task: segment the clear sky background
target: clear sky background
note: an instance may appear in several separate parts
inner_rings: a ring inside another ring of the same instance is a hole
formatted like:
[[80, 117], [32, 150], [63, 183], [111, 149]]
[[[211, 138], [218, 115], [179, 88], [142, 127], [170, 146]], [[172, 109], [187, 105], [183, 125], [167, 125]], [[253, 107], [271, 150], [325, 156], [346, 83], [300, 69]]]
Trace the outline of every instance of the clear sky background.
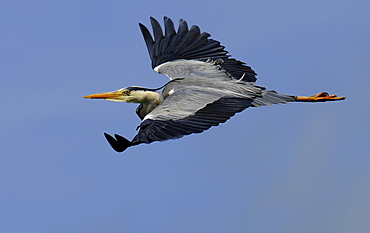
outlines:
[[[370, 228], [370, 126], [369, 122], [370, 28], [370, 4], [369, 0], [271, 1], [200, 1], [140, 1], [28, 1], [6, 0], [0, 3], [0, 100], [1, 104], [0, 221], [0, 232], [118, 232], [138, 233], [237, 232], [367, 232]], [[330, 103], [298, 103], [245, 110], [227, 122], [202, 134], [187, 136], [181, 139], [130, 148], [121, 154], [112, 151], [102, 132], [117, 133], [132, 139], [140, 122], [134, 111], [137, 105], [82, 99], [85, 95], [136, 85], [154, 88], [167, 83], [167, 78], [151, 70], [149, 57], [138, 26], [139, 22], [149, 25], [149, 15], [161, 21], [164, 15], [172, 18], [176, 25], [180, 18], [187, 19], [189, 26], [195, 24], [221, 42], [234, 57], [248, 63], [259, 74], [257, 84], [284, 94], [301, 95], [313, 95], [323, 91], [348, 97], [345, 101]]]

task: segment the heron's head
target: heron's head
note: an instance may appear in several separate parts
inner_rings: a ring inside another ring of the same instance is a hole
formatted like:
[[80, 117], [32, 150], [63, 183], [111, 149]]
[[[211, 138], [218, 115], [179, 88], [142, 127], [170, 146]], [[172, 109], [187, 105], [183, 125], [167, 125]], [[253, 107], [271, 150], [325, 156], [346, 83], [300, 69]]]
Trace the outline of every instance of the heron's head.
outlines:
[[137, 87], [133, 86], [135, 87], [128, 87], [119, 89], [115, 91], [99, 93], [86, 96], [82, 97], [84, 98], [95, 99], [103, 99], [111, 101], [121, 102], [134, 103], [142, 103], [145, 101], [159, 98], [159, 93], [154, 91], [158, 89], [150, 89], [141, 87]]

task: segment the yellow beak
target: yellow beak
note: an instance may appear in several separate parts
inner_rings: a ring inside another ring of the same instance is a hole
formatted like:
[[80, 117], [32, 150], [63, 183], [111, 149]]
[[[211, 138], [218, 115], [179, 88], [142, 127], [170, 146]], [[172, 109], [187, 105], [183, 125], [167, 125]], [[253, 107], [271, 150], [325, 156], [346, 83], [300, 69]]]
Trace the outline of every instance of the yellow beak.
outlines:
[[121, 94], [117, 92], [106, 92], [102, 93], [99, 93], [85, 96], [82, 98], [95, 99], [102, 99], [113, 98], [117, 98], [122, 95]]

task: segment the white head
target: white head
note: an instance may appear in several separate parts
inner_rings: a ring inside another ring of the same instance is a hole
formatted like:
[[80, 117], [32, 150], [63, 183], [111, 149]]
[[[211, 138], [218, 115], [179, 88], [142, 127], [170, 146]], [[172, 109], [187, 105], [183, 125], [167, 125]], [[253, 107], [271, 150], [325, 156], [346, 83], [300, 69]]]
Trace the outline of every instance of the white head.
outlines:
[[134, 103], [141, 103], [153, 100], [155, 100], [159, 99], [160, 94], [158, 92], [154, 92], [159, 89], [151, 89], [140, 87], [134, 86], [132, 87], [128, 87], [119, 89], [115, 91], [99, 93], [86, 96], [82, 97], [84, 98], [95, 99], [103, 99], [111, 101], [121, 102]]

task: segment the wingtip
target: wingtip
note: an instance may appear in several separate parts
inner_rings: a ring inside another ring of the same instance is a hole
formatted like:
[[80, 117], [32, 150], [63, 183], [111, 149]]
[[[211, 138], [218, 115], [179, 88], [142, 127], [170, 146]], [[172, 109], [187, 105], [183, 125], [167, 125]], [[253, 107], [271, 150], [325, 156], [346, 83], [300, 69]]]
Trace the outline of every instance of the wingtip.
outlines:
[[159, 23], [154, 17], [150, 16], [150, 19], [151, 23], [155, 23], [159, 24]]
[[122, 152], [126, 150], [127, 148], [132, 146], [133, 144], [127, 139], [117, 134], [114, 135], [114, 137], [106, 133], [104, 133], [104, 135], [106, 139], [112, 148], [117, 152]]

